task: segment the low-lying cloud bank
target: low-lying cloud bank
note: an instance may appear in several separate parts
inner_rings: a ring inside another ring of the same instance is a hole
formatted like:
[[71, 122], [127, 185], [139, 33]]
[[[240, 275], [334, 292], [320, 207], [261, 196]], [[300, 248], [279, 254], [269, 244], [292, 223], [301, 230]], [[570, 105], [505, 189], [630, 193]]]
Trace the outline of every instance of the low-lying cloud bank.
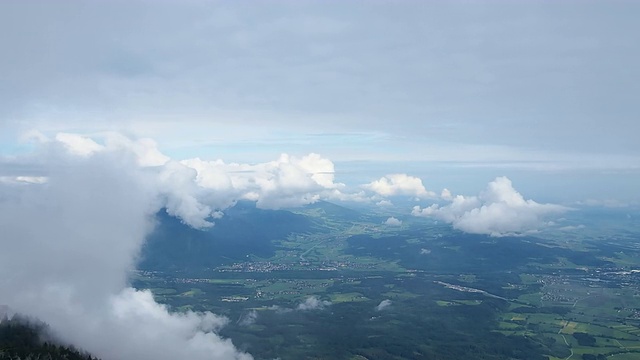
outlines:
[[106, 360], [163, 359], [194, 359], [249, 360], [251, 356], [237, 350], [231, 342], [218, 336], [217, 332], [228, 320], [210, 313], [172, 313], [166, 307], [155, 302], [150, 292], [133, 289], [128, 284], [127, 275], [135, 266], [137, 256], [146, 236], [153, 227], [153, 216], [168, 200], [153, 172], [139, 165], [140, 157], [131, 151], [112, 148], [108, 151], [96, 151], [97, 147], [87, 142], [76, 144], [82, 151], [71, 152], [55, 142], [47, 145], [40, 155], [47, 182], [25, 185], [9, 183], [0, 184], [0, 226], [3, 230], [0, 255], [0, 299], [14, 311], [34, 316], [50, 324], [59, 337]]
[[442, 206], [434, 204], [425, 208], [416, 205], [412, 211], [412, 216], [431, 217], [452, 224], [454, 228], [470, 233], [498, 236], [535, 232], [546, 225], [546, 220], [549, 216], [565, 212], [570, 209], [563, 206], [552, 204], [541, 204], [531, 200], [525, 200], [521, 194], [514, 189], [510, 180], [506, 177], [499, 177], [488, 184], [487, 189], [477, 196], [452, 196], [448, 190], [443, 191], [442, 199], [450, 201], [448, 205]]

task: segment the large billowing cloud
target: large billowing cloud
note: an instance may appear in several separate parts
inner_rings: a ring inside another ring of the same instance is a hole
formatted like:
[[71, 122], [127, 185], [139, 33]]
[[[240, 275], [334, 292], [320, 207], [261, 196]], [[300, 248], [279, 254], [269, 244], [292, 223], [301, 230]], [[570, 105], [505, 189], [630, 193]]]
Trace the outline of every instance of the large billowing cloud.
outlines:
[[196, 158], [177, 161], [171, 159], [159, 151], [155, 142], [150, 139], [130, 139], [117, 133], [105, 133], [93, 138], [76, 134], [60, 133], [52, 140], [40, 137], [45, 144], [60, 146], [76, 157], [85, 158], [101, 153], [110, 152], [125, 152], [134, 158], [136, 163], [150, 174], [149, 185], [157, 189], [160, 195], [162, 204], [170, 214], [180, 218], [186, 223], [197, 228], [205, 228], [213, 225], [212, 219], [222, 215], [221, 211], [233, 205], [240, 200], [255, 201], [258, 207], [268, 209], [295, 207], [313, 203], [321, 199], [332, 199], [344, 201], [367, 201], [368, 199], [363, 192], [349, 194], [342, 191], [344, 184], [334, 182], [334, 164], [329, 160], [315, 153], [300, 157], [283, 154], [276, 160], [257, 164], [227, 163], [222, 160], [208, 161]]
[[231, 342], [220, 337], [216, 332], [226, 323], [227, 319], [208, 313], [172, 313], [166, 307], [155, 302], [150, 292], [136, 290], [128, 286], [127, 273], [134, 268], [137, 256], [146, 236], [152, 228], [154, 214], [162, 207], [165, 200], [156, 173], [139, 165], [139, 154], [112, 146], [93, 143], [88, 139], [61, 136], [59, 142], [46, 143], [40, 157], [46, 158], [40, 170], [46, 174], [47, 182], [23, 185], [10, 182], [0, 183], [0, 227], [3, 233], [0, 239], [0, 299], [15, 311], [37, 317], [50, 324], [59, 337], [106, 360], [196, 359], [247, 360], [252, 357], [237, 350]]
[[424, 186], [421, 179], [416, 177], [405, 174], [390, 174], [362, 186], [362, 187], [379, 195], [384, 197], [400, 195], [414, 196], [420, 198], [430, 198], [435, 197], [435, 193], [428, 191]]
[[197, 174], [196, 180], [198, 185], [203, 188], [214, 190], [219, 194], [225, 194], [228, 202], [232, 198], [254, 200], [258, 207], [272, 209], [300, 206], [318, 201], [323, 193], [329, 195], [343, 185], [334, 182], [334, 167], [333, 162], [313, 153], [300, 158], [283, 154], [275, 161], [252, 165], [248, 164], [226, 163], [222, 160], [206, 161], [197, 158], [181, 161], [183, 165], [196, 170]]
[[414, 216], [432, 217], [452, 224], [455, 228], [469, 233], [486, 234], [497, 236], [511, 234], [519, 234], [536, 231], [545, 225], [545, 220], [548, 216], [564, 212], [567, 208], [559, 205], [551, 204], [541, 204], [531, 200], [525, 200], [521, 194], [514, 189], [510, 180], [505, 177], [499, 177], [488, 184], [487, 188], [478, 196], [472, 196], [466, 197], [461, 195], [453, 196], [447, 191], [443, 199], [450, 199], [450, 204], [443, 206], [435, 204], [425, 208], [415, 206], [412, 212]]

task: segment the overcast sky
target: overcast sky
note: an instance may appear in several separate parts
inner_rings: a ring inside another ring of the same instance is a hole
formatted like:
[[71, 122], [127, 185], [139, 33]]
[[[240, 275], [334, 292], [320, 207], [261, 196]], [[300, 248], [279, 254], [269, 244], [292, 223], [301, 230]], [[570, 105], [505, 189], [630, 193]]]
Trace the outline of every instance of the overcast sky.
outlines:
[[[90, 134], [106, 130], [155, 139], [164, 153], [175, 158], [221, 159], [251, 163], [271, 160], [284, 153], [302, 156], [314, 151], [336, 162], [337, 176], [370, 179], [395, 171], [429, 178], [434, 187], [445, 187], [450, 180], [462, 190], [480, 188], [496, 176], [507, 175], [541, 197], [546, 187], [560, 196], [577, 191], [571, 199], [632, 196], [637, 200], [640, 165], [640, 122], [638, 118], [640, 44], [639, 1], [584, 1], [399, 1], [176, 2], [73, 1], [41, 2], [5, 1], [0, 3], [0, 118], [2, 151], [5, 155], [23, 152], [26, 146], [17, 141], [25, 132], [37, 130], [49, 136], [61, 131]], [[573, 179], [592, 179], [567, 190]]]

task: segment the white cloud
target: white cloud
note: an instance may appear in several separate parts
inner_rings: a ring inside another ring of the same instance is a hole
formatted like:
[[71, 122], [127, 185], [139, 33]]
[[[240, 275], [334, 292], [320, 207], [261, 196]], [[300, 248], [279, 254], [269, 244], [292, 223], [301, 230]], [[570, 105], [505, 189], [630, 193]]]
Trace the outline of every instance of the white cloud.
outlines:
[[467, 197], [460, 195], [453, 197], [448, 205], [442, 206], [435, 204], [425, 208], [415, 206], [411, 212], [415, 216], [433, 217], [452, 224], [455, 228], [469, 233], [488, 234], [496, 236], [532, 232], [537, 230], [545, 225], [545, 219], [549, 216], [567, 211], [568, 208], [553, 204], [541, 204], [531, 200], [525, 200], [521, 194], [514, 189], [510, 180], [505, 177], [499, 177], [488, 184], [487, 189], [478, 196]]
[[81, 156], [88, 156], [96, 152], [103, 150], [105, 147], [97, 143], [90, 138], [75, 134], [65, 133], [58, 133], [55, 138], [58, 142], [64, 145], [67, 150], [74, 154]]
[[310, 296], [305, 299], [304, 302], [300, 303], [296, 308], [298, 310], [304, 311], [313, 310], [320, 310], [327, 306], [331, 305], [331, 302], [324, 300], [320, 300], [318, 297], [314, 296]]
[[142, 166], [161, 166], [168, 162], [170, 158], [160, 152], [155, 141], [149, 138], [142, 138], [134, 140], [117, 133], [109, 132], [105, 137], [106, 146], [115, 149], [123, 149], [134, 153], [138, 162]]
[[48, 323], [60, 338], [107, 360], [195, 359], [248, 360], [251, 356], [237, 350], [231, 342], [220, 337], [217, 332], [227, 321], [224, 317], [196, 312], [172, 313], [166, 307], [155, 302], [150, 291], [138, 291], [128, 286], [127, 274], [134, 268], [137, 256], [146, 236], [152, 229], [154, 215], [163, 204], [156, 173], [139, 166], [134, 156], [122, 156], [122, 152], [107, 150], [76, 137], [62, 137], [67, 143], [87, 151], [61, 151], [54, 143], [46, 145], [41, 155], [48, 160], [42, 165], [48, 179], [47, 183], [17, 186], [0, 183], [0, 191], [4, 192], [8, 185], [11, 196], [0, 197], [0, 227], [4, 230], [0, 242], [0, 273], [9, 275], [0, 278], [0, 298], [15, 311], [36, 317]]
[[[140, 139], [131, 139], [120, 134], [112, 132], [104, 132], [88, 136], [76, 134], [61, 133], [56, 135], [54, 140], [42, 140], [40, 145], [50, 149], [61, 148], [75, 157], [86, 158], [101, 154], [113, 154], [133, 160], [149, 174], [149, 186], [158, 190], [159, 197], [157, 201], [166, 208], [168, 213], [179, 218], [187, 224], [196, 228], [205, 228], [213, 225], [212, 220], [221, 216], [221, 211], [233, 205], [239, 200], [254, 200], [259, 208], [272, 209], [303, 206], [324, 199], [347, 201], [370, 201], [363, 192], [346, 193], [342, 191], [344, 184], [335, 182], [334, 165], [330, 160], [314, 153], [299, 157], [282, 154], [277, 160], [255, 164], [227, 163], [221, 160], [207, 161], [196, 158], [177, 161], [171, 159], [159, 150], [155, 141], [146, 138]], [[37, 181], [38, 177], [3, 177], [0, 181], [16, 183], [20, 182]]]
[[197, 228], [204, 228], [214, 225], [207, 219], [215, 212], [213, 207], [227, 207], [228, 203], [213, 202], [205, 203], [203, 195], [206, 192], [196, 184], [196, 171], [180, 163], [174, 161], [170, 161], [160, 168], [159, 173], [155, 179], [162, 195], [164, 199], [164, 206], [169, 214], [182, 219], [182, 221], [191, 226]]
[[347, 197], [338, 190], [345, 185], [334, 182], [334, 166], [331, 161], [313, 153], [299, 158], [283, 154], [277, 160], [264, 163], [250, 164], [226, 163], [222, 160], [206, 161], [197, 158], [184, 160], [181, 163], [190, 168], [195, 169], [197, 174], [196, 181], [199, 186], [205, 189], [215, 190], [218, 195], [210, 193], [210, 197], [222, 201], [222, 205], [228, 206], [231, 202], [241, 199], [256, 201], [258, 207], [268, 209], [276, 209], [286, 207], [295, 207], [316, 202], [322, 198]]
[[339, 184], [340, 188], [324, 191], [322, 193], [322, 197], [329, 201], [348, 202], [368, 203], [374, 200], [363, 191], [352, 191], [346, 192], [340, 189], [344, 187], [344, 184]]
[[378, 202], [377, 201], [376, 205], [382, 207], [386, 207], [393, 206], [393, 203], [391, 201], [387, 200], [382, 200]]
[[452, 199], [452, 195], [450, 191], [451, 190], [445, 189], [442, 190], [440, 197], [445, 200], [450, 200]]
[[385, 197], [391, 196], [402, 195], [414, 196], [420, 198], [430, 198], [435, 197], [435, 193], [426, 190], [420, 178], [415, 177], [404, 174], [389, 174], [379, 179], [367, 184], [362, 185], [363, 188]]
[[392, 226], [400, 226], [402, 225], [402, 221], [394, 217], [390, 217], [385, 221], [385, 225]]
[[392, 301], [388, 299], [384, 299], [386, 300], [382, 300], [376, 307], [377, 312], [378, 311], [382, 311], [392, 305]]

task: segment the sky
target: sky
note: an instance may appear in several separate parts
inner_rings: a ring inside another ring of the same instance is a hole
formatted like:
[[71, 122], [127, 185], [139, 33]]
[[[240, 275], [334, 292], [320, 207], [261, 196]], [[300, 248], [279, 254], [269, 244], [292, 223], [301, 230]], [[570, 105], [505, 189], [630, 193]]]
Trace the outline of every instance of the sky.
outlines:
[[[497, 176], [516, 177], [531, 194], [565, 202], [585, 200], [638, 200], [636, 183], [640, 169], [640, 127], [636, 102], [640, 89], [640, 48], [637, 44], [639, 3], [631, 1], [532, 1], [514, 2], [498, 1], [248, 2], [168, 1], [154, 2], [84, 1], [38, 2], [6, 1], [0, 4], [0, 41], [3, 45], [0, 90], [0, 118], [2, 148], [5, 155], [25, 151], [24, 134], [35, 130], [50, 135], [60, 132], [92, 134], [113, 130], [134, 137], [152, 137], [171, 158], [199, 158], [252, 163], [271, 160], [283, 153], [301, 156], [315, 152], [332, 160], [345, 181], [370, 180], [389, 172], [410, 172], [422, 178], [428, 177], [435, 187], [452, 187], [442, 179], [452, 178], [460, 191], [475, 191]], [[571, 180], [593, 176], [599, 179], [583, 184]], [[552, 183], [546, 193], [536, 182]], [[462, 175], [467, 182], [454, 181]]]
[[[376, 207], [380, 214], [391, 208], [384, 226], [404, 226], [406, 219], [426, 218], [446, 223], [461, 231], [494, 236], [532, 233], [561, 225], [563, 214], [584, 206], [633, 207], [640, 205], [640, 125], [637, 100], [640, 89], [639, 1], [194, 1], [10, 1], [0, 1], [0, 225], [5, 235], [0, 240], [0, 273], [13, 275], [0, 279], [0, 302], [49, 322], [62, 338], [105, 359], [252, 359], [217, 332], [229, 319], [209, 313], [175, 313], [155, 302], [149, 292], [131, 288], [127, 280], [157, 212], [163, 209], [193, 228], [207, 229], [240, 199], [253, 201], [262, 209], [301, 207], [321, 200]], [[312, 297], [299, 305], [301, 310], [329, 306]], [[382, 302], [379, 311], [393, 304]]]

